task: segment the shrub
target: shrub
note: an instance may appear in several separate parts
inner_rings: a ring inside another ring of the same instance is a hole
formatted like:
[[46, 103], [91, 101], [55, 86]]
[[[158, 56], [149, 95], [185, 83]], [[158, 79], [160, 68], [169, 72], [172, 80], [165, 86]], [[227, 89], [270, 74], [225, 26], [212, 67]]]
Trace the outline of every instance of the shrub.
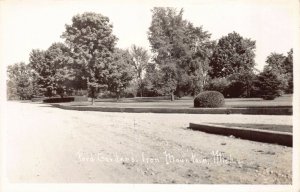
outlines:
[[225, 103], [223, 94], [217, 91], [204, 91], [197, 95], [194, 100], [194, 107], [202, 107], [213, 108], [222, 107], [224, 104]]
[[274, 100], [276, 97], [276, 95], [264, 95], [261, 97], [265, 100]]
[[240, 81], [232, 81], [226, 90], [226, 96], [231, 98], [235, 98], [246, 97], [245, 83], [244, 83]]
[[46, 97], [42, 96], [33, 96], [33, 98], [31, 98], [31, 101], [34, 102], [41, 102], [45, 99], [48, 99]]
[[74, 101], [74, 97], [65, 97], [63, 98], [51, 98], [43, 100], [44, 103], [59, 103], [66, 102], [70, 102]]
[[225, 78], [213, 78], [215, 79], [211, 79], [204, 87], [204, 90], [207, 91], [217, 91], [223, 94], [224, 95], [226, 95], [226, 91], [227, 91], [229, 84], [230, 86], [230, 81], [229, 81]]
[[272, 100], [276, 97], [280, 96], [280, 95], [282, 92], [282, 85], [283, 83], [282, 78], [279, 77], [276, 73], [271, 70], [266, 69], [260, 74], [259, 75], [257, 80], [255, 83], [259, 90], [259, 95], [264, 99], [268, 100]]

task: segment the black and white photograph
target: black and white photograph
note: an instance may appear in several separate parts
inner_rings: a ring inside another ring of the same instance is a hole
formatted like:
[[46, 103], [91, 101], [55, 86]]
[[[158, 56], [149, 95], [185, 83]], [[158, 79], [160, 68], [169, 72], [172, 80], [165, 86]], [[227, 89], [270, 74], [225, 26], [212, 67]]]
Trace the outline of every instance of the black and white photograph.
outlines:
[[299, 77], [300, 9], [298, 0], [205, 0], [169, 1], [101, 0], [49, 0], [45, 1], [23, 0], [0, 0], [0, 9], [1, 125], [1, 192], [46, 191], [239, 191], [300, 192], [299, 130]]

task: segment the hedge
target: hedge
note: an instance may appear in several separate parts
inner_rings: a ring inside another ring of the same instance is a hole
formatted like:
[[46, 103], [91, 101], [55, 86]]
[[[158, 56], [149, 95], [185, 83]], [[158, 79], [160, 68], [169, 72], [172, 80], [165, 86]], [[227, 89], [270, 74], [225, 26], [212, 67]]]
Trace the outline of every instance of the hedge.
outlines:
[[74, 101], [74, 97], [66, 97], [62, 98], [51, 98], [43, 100], [44, 103], [57, 103], [70, 102]]

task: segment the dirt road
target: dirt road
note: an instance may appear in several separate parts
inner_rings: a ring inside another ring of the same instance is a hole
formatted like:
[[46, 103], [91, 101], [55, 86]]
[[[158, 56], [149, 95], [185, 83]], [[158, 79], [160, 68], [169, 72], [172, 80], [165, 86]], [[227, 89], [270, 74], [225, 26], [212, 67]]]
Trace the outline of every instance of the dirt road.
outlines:
[[286, 125], [292, 125], [292, 116], [217, 115], [183, 114], [142, 114], [71, 111], [54, 108], [44, 104], [40, 104], [9, 102], [7, 106], [6, 158], [8, 179], [12, 182], [54, 182], [59, 183], [63, 182], [70, 183], [78, 182], [85, 183], [192, 183], [209, 184], [216, 183], [291, 184], [292, 180], [292, 148], [282, 146], [249, 141], [223, 136], [208, 134], [187, 129], [189, 122], [240, 123], [254, 123], [267, 124], [272, 123]]

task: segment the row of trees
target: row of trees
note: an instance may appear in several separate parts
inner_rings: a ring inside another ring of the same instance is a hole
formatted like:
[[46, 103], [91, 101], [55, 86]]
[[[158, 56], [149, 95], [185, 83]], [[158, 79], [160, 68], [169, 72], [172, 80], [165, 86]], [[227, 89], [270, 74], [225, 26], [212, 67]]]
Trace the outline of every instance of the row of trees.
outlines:
[[285, 56], [281, 54], [272, 53], [267, 59], [267, 64], [263, 72], [257, 76], [254, 59], [255, 41], [244, 38], [235, 32], [231, 33], [215, 42], [210, 39], [210, 34], [201, 27], [197, 27], [183, 18], [183, 10], [178, 11], [173, 8], [153, 8], [152, 13], [152, 20], [148, 33], [148, 37], [151, 47], [151, 57], [144, 48], [133, 45], [130, 50], [124, 50], [116, 47], [117, 38], [112, 32], [113, 26], [109, 23], [109, 18], [99, 14], [89, 13], [73, 16], [71, 25], [67, 25], [62, 37], [66, 43], [54, 43], [46, 50], [33, 49], [29, 57], [29, 64], [19, 63], [8, 67], [8, 97], [11, 99], [15, 98], [28, 99], [34, 96], [42, 96], [67, 95], [74, 94], [74, 90], [87, 90], [90, 98], [96, 98], [99, 93], [103, 95], [105, 93], [118, 98], [122, 96], [147, 96], [170, 95], [173, 101], [175, 96], [196, 95], [204, 89], [217, 90], [230, 97], [251, 96], [258, 94], [266, 94], [261, 92], [263, 86], [260, 77], [269, 72], [275, 75], [280, 83], [277, 89], [287, 92], [292, 92], [293, 80], [293, 67], [292, 50]]
[[[268, 56], [266, 60], [266, 64], [262, 72], [258, 72], [252, 64], [252, 69], [243, 68], [239, 67], [235, 70], [231, 65], [226, 69], [224, 68], [220, 70], [218, 69], [216, 73], [211, 69], [210, 74], [211, 79], [208, 81], [210, 82], [205, 85], [204, 89], [209, 90], [214, 90], [218, 91], [222, 93], [228, 97], [262, 97], [265, 95], [270, 95], [279, 96], [285, 93], [293, 93], [293, 50], [291, 49], [286, 56], [282, 54], [272, 53]], [[226, 71], [228, 69], [234, 71], [224, 76], [222, 73], [218, 75], [218, 71]], [[228, 58], [228, 54], [223, 54]], [[225, 38], [229, 37], [230, 33], [228, 36], [224, 37]]]

